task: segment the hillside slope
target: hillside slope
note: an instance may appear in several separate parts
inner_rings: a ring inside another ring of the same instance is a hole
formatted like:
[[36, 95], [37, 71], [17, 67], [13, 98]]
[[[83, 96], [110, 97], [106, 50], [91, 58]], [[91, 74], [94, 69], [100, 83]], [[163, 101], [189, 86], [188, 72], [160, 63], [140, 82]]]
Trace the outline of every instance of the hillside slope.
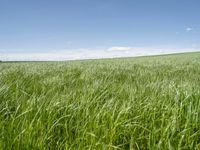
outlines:
[[85, 149], [192, 149], [200, 149], [200, 53], [188, 53], [181, 54], [146, 57], [111, 59], [58, 62], [34, 62], [0, 63], [0, 145], [3, 149]]

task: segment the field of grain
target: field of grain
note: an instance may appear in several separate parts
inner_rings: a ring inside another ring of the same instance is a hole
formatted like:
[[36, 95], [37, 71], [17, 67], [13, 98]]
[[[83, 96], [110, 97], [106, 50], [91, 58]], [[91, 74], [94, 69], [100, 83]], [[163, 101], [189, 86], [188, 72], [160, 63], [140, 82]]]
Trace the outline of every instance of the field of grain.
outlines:
[[76, 150], [91, 149], [152, 149], [200, 149], [200, 53], [186, 53], [180, 54], [145, 57], [93, 60], [54, 62], [14, 62], [0, 63], [0, 148], [4, 150], [10, 149], [21, 150], [28, 149], [26, 150], [35, 149], [41, 150], [48, 149], [72, 149]]

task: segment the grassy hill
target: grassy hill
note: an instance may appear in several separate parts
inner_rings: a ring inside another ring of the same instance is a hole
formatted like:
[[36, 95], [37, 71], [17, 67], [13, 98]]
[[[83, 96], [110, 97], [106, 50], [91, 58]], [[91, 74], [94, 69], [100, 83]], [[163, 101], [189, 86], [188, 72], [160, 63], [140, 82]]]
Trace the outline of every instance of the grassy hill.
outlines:
[[81, 149], [171, 149], [200, 149], [200, 53], [188, 53], [184, 54], [179, 54], [147, 57], [127, 58], [76, 61], [56, 62], [34, 62], [0, 63], [0, 148], [5, 149], [28, 149]]

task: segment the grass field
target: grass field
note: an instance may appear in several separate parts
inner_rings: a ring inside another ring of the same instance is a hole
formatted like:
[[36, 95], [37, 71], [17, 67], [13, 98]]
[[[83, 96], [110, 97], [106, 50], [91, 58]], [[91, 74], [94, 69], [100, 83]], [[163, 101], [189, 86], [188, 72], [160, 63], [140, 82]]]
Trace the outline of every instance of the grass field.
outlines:
[[3, 150], [12, 149], [16, 150], [33, 149], [43, 150], [44, 149], [108, 149], [148, 149], [152, 150], [161, 149], [200, 149], [200, 53], [187, 53], [181, 54], [145, 57], [92, 60], [57, 62], [29, 62], [7, 63], [0, 63], [0, 146]]

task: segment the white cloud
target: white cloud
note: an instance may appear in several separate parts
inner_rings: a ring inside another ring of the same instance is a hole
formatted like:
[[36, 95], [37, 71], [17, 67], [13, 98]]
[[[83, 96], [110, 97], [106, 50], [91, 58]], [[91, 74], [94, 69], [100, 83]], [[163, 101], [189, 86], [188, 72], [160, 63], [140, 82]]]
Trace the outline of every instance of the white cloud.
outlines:
[[193, 30], [193, 29], [189, 27], [188, 26], [185, 30], [189, 32]]
[[178, 48], [167, 48], [139, 47], [114, 47], [116, 48], [112, 47], [111, 48], [103, 49], [75, 49], [57, 50], [46, 52], [39, 52], [13, 53], [6, 53], [6, 51], [2, 52], [2, 54], [0, 50], [0, 60], [7, 61], [49, 61], [70, 60], [91, 59], [105, 58], [124, 57], [133, 57], [138, 56], [153, 55], [166, 54], [183, 52], [187, 52], [200, 51], [200, 49], [194, 48], [176, 49]]
[[114, 47], [111, 47], [106, 50], [108, 51], [127, 51], [131, 49], [131, 47], [123, 47], [118, 46]]

